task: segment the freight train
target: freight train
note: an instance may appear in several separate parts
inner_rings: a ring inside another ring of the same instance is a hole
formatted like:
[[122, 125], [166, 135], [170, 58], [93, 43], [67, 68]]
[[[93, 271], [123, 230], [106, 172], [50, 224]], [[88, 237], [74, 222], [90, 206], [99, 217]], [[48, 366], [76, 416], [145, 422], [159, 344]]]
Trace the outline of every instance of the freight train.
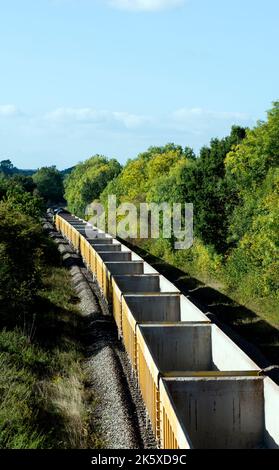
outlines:
[[101, 293], [115, 320], [119, 336], [123, 342], [141, 393], [159, 447], [165, 449], [238, 449], [279, 448], [279, 387], [216, 325], [169, 281], [124, 244], [85, 221], [60, 209], [55, 216], [56, 228], [82, 257], [84, 262], [98, 284]]

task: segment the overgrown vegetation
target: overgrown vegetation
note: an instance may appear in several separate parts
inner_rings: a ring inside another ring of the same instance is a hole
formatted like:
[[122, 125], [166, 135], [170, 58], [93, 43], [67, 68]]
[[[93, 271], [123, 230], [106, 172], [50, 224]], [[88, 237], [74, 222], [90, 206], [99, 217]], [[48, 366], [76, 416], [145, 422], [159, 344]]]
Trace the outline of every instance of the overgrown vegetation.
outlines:
[[63, 179], [62, 174], [54, 167], [43, 167], [38, 170], [33, 176], [33, 180], [36, 185], [36, 190], [41, 197], [43, 198], [47, 205], [54, 203], [59, 203], [63, 202], [64, 198], [63, 199], [64, 194]]
[[[0, 203], [0, 361], [1, 368], [0, 387], [1, 398], [0, 409], [0, 448], [26, 449], [33, 448], [86, 448], [99, 446], [99, 441], [90, 419], [90, 414], [94, 404], [94, 398], [85, 386], [86, 378], [82, 369], [82, 350], [77, 334], [80, 318], [68, 271], [60, 265], [60, 258], [56, 247], [43, 231], [39, 219], [42, 209], [42, 201], [39, 196], [34, 196], [31, 182], [25, 178], [22, 185], [10, 177], [6, 180], [1, 180], [2, 199]], [[30, 183], [30, 191], [24, 189], [24, 183]]]
[[83, 217], [87, 206], [89, 204], [94, 200], [99, 197], [100, 193], [104, 190], [109, 181], [115, 178], [121, 172], [121, 166], [115, 159], [109, 160], [105, 157], [97, 155], [79, 164], [65, 177], [65, 196], [69, 209], [75, 214]]
[[16, 204], [19, 210], [24, 210], [29, 200], [29, 215], [36, 216], [40, 215], [45, 208], [58, 203], [63, 203], [64, 199], [64, 188], [63, 183], [64, 173], [58, 171], [55, 166], [49, 167], [43, 167], [36, 171], [26, 170], [19, 170], [13, 166], [10, 160], [2, 160], [0, 163], [0, 199], [8, 198], [14, 208]]
[[[194, 204], [194, 244], [190, 250], [174, 250], [173, 239], [143, 240], [137, 239], [133, 241], [154, 255], [179, 268], [183, 271], [216, 287], [234, 299], [250, 307], [275, 326], [279, 325], [279, 280], [278, 231], [279, 201], [279, 103], [275, 102], [265, 122], [259, 122], [254, 129], [232, 128], [230, 135], [222, 139], [213, 139], [208, 147], [202, 148], [198, 157], [191, 149], [172, 144], [161, 147], [152, 147], [121, 168], [118, 162], [98, 155], [68, 171], [65, 180], [65, 191], [69, 209], [82, 217], [87, 205], [98, 199], [106, 206], [108, 194], [116, 195], [117, 203], [132, 202], [137, 206], [142, 202], [190, 202]], [[54, 167], [40, 169], [33, 177], [15, 172], [10, 160], [0, 161], [0, 363], [1, 367], [0, 390], [0, 448], [66, 448], [97, 447], [101, 445], [90, 422], [90, 414], [87, 406], [92, 405], [92, 396], [86, 393], [81, 365], [82, 354], [76, 336], [79, 319], [68, 273], [59, 264], [59, 257], [56, 248], [44, 234], [39, 220], [48, 203], [60, 202], [63, 197], [62, 176]]]
[[9, 159], [5, 159], [5, 160], [0, 161], [0, 176], [12, 176], [17, 175], [28, 176], [32, 176], [32, 174], [36, 172], [33, 170], [24, 169], [24, 170], [16, 168]]
[[195, 155], [193, 150], [172, 144], [161, 147], [152, 147], [133, 160], [129, 160], [120, 173], [114, 179], [110, 172], [107, 185], [102, 192], [105, 178], [100, 177], [100, 161], [93, 159], [80, 165], [68, 178], [66, 185], [66, 198], [72, 211], [83, 216], [85, 205], [98, 198], [106, 207], [108, 194], [117, 195], [117, 203], [128, 202], [138, 205], [142, 202], [188, 202], [194, 204], [194, 245], [190, 250], [174, 251], [172, 239], [144, 240], [133, 240], [148, 251], [201, 280], [216, 285], [224, 292], [245, 305], [250, 306], [274, 324], [279, 325], [278, 302], [279, 298], [278, 273], [279, 260], [278, 253], [278, 210], [279, 102], [269, 111], [267, 122], [260, 122], [252, 130], [234, 126], [229, 136], [222, 139], [213, 139], [209, 146], [202, 148], [199, 155]]

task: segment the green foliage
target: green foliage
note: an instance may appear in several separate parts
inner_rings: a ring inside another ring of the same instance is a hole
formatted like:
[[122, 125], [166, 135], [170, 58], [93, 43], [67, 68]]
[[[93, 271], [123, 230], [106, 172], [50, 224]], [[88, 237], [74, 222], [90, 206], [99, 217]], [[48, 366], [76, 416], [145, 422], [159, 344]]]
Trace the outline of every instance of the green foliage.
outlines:
[[73, 171], [75, 167], [71, 167], [66, 169], [65, 169], [60, 172], [63, 179], [69, 175]]
[[[0, 388], [1, 393], [0, 414], [0, 449], [25, 449], [74, 448], [87, 447], [87, 428], [85, 403], [82, 396], [82, 387], [83, 375], [80, 364], [81, 355], [76, 343], [66, 334], [65, 321], [68, 329], [75, 317], [75, 312], [72, 303], [73, 292], [70, 286], [69, 272], [61, 268], [44, 270], [44, 277], [48, 280], [43, 279], [42, 290], [44, 303], [40, 305], [39, 313], [36, 318], [33, 334], [26, 328], [0, 329], [0, 363], [1, 367]], [[44, 329], [47, 324], [48, 330]]]
[[87, 408], [87, 400], [83, 395], [83, 384], [84, 376], [80, 366], [80, 349], [76, 339], [76, 331], [78, 323], [78, 312], [73, 301], [75, 293], [72, 288], [68, 271], [60, 266], [61, 262], [57, 247], [52, 240], [44, 234], [39, 219], [44, 207], [43, 200], [34, 193], [36, 185], [29, 177], [18, 175], [0, 177], [0, 365], [1, 369], [0, 386], [1, 399], [0, 408], [0, 449], [79, 448], [96, 445], [94, 433], [90, 429]]
[[268, 113], [268, 119], [266, 123], [261, 122], [253, 129], [248, 131], [246, 139], [229, 153], [226, 159], [226, 169], [227, 179], [234, 182], [239, 198], [239, 204], [233, 209], [228, 235], [235, 248], [230, 252], [227, 262], [227, 283], [232, 288], [236, 286], [245, 285], [245, 289], [240, 289], [243, 300], [255, 296], [259, 298], [268, 297], [278, 298], [279, 294], [278, 280], [279, 276], [278, 224], [279, 206], [279, 176], [278, 172], [279, 154], [279, 104], [277, 101]]
[[185, 156], [170, 167], [169, 171], [157, 178], [154, 177], [153, 183], [150, 188], [147, 197], [147, 202], [154, 202], [159, 203], [164, 202], [173, 203], [177, 203], [192, 202], [184, 199], [183, 188], [183, 184], [184, 176], [186, 172], [191, 170], [195, 164], [195, 161], [186, 157]]
[[19, 175], [26, 176], [30, 176], [36, 172], [33, 170], [22, 170], [15, 167], [9, 159], [7, 159], [5, 160], [0, 161], [0, 175], [7, 177], [15, 176], [16, 175], [21, 176]]
[[18, 364], [18, 360], [21, 355], [22, 358], [22, 346], [25, 352], [32, 351], [32, 346], [26, 344], [27, 340], [22, 341], [23, 334], [18, 331], [10, 332], [0, 331], [0, 360], [1, 368], [0, 389], [1, 393], [0, 416], [0, 448], [19, 449], [40, 448], [44, 440], [40, 433], [36, 421], [36, 414], [32, 409], [32, 405], [34, 401], [34, 396], [35, 378], [30, 370], [22, 364]]
[[0, 161], [0, 173], [1, 173], [5, 176], [9, 176], [13, 174], [13, 171], [14, 167], [11, 161], [7, 159], [8, 160], [4, 160]]
[[118, 204], [125, 201], [137, 204], [141, 202], [186, 202], [194, 204], [194, 223], [195, 239], [193, 247], [189, 250], [181, 252], [173, 251], [172, 240], [161, 240], [138, 241], [149, 251], [200, 278], [223, 284], [223, 289], [227, 289], [241, 301], [245, 303], [263, 304], [263, 299], [273, 299], [278, 302], [278, 280], [279, 276], [278, 253], [278, 206], [279, 116], [279, 101], [269, 110], [267, 122], [261, 122], [252, 130], [234, 126], [229, 136], [222, 139], [213, 139], [208, 147], [203, 147], [197, 159], [191, 150], [170, 144], [164, 147], [153, 147], [133, 160], [128, 161], [120, 175], [108, 184], [101, 196], [101, 200], [105, 205], [108, 194], [116, 194]]
[[43, 199], [39, 196], [31, 194], [30, 192], [26, 192], [21, 186], [16, 186], [9, 189], [6, 194], [7, 196], [6, 200], [6, 204], [7, 208], [9, 207], [11, 211], [15, 210], [16, 212], [20, 212], [23, 214], [28, 215], [37, 219], [39, 219], [43, 214], [45, 208]]
[[54, 167], [43, 167], [36, 172], [32, 177], [37, 187], [37, 190], [39, 194], [48, 204], [53, 203], [58, 203], [63, 201], [64, 191], [63, 183], [63, 179], [61, 173]]
[[36, 187], [36, 185], [33, 180], [30, 176], [19, 175], [15, 175], [11, 177], [0, 177], [0, 201], [4, 199], [8, 206], [9, 205], [11, 211], [15, 210], [24, 214], [29, 215], [35, 218], [41, 217], [45, 208], [43, 199], [39, 196], [34, 194]]
[[35, 184], [33, 179], [31, 176], [27, 176], [19, 174], [17, 174], [13, 176], [10, 181], [16, 185], [16, 186], [20, 186], [23, 190], [31, 194], [33, 194], [33, 193], [36, 188], [36, 184]]
[[121, 166], [115, 159], [109, 160], [105, 157], [97, 155], [82, 163], [78, 164], [70, 174], [65, 178], [65, 195], [69, 209], [76, 214], [84, 217], [86, 207], [95, 200], [98, 199], [101, 193], [107, 185], [109, 181], [116, 177], [121, 170]]
[[111, 182], [101, 195], [101, 202], [106, 205], [108, 195], [112, 194], [116, 195], [118, 203], [127, 202], [138, 204], [142, 202], [167, 202], [179, 198], [178, 203], [181, 198], [179, 193], [180, 191], [179, 185], [181, 172], [184, 167], [191, 164], [190, 163], [194, 158], [193, 150], [187, 148], [183, 151], [182, 147], [169, 144], [163, 147], [150, 147], [147, 152], [142, 153], [134, 160], [129, 160], [123, 170], [117, 178]]
[[247, 138], [240, 144], [235, 147], [228, 155], [226, 161], [226, 169], [228, 174], [234, 179], [234, 183], [242, 198], [247, 192], [251, 192], [258, 188], [265, 178], [270, 168], [274, 167], [278, 167], [279, 161], [279, 102], [275, 102], [273, 107], [268, 113], [268, 118], [267, 122], [260, 122], [254, 129], [247, 131]]
[[14, 210], [10, 201], [8, 202], [0, 202], [0, 304], [2, 313], [17, 310], [22, 322], [26, 312], [33, 301], [39, 285], [40, 275], [40, 261], [42, 250], [42, 245], [44, 238], [41, 227], [33, 218], [19, 211]]
[[252, 199], [250, 194], [246, 196], [244, 205], [236, 210], [234, 216], [231, 231], [234, 235], [234, 239], [238, 241], [235, 248], [231, 253], [227, 261], [227, 281], [229, 286], [232, 287], [240, 283], [244, 283], [246, 287], [246, 296], [251, 296], [255, 295], [261, 297], [273, 296], [279, 298], [279, 248], [278, 244], [279, 196], [279, 168], [269, 170], [262, 187], [260, 187]]
[[237, 195], [234, 186], [229, 184], [225, 174], [225, 158], [230, 150], [245, 137], [245, 129], [238, 127], [233, 127], [230, 136], [222, 139], [213, 139], [209, 147], [203, 147], [200, 152], [200, 157], [197, 159], [196, 164], [186, 168], [182, 176], [182, 183], [184, 200], [194, 203], [195, 219], [195, 234], [199, 238], [206, 244], [211, 245], [219, 252], [225, 252], [227, 248], [227, 236], [231, 213], [234, 206], [238, 201]]
[[8, 188], [8, 179], [2, 174], [0, 174], [0, 200], [1, 200], [6, 196]]
[[[80, 363], [81, 359], [80, 348], [76, 340], [76, 332], [78, 321], [78, 310], [73, 304], [74, 292], [71, 285], [69, 272], [65, 268], [49, 266], [49, 245], [41, 242], [40, 229], [31, 218], [20, 214], [15, 217], [15, 212], [9, 212], [9, 218], [5, 213], [4, 242], [2, 236], [0, 246], [7, 249], [0, 251], [0, 291], [1, 295], [0, 342], [0, 364], [1, 368], [0, 387], [1, 396], [0, 411], [0, 449], [25, 449], [74, 448], [94, 447], [98, 443], [94, 433], [90, 430], [87, 407], [92, 399], [88, 393], [85, 400], [83, 385], [84, 375]], [[26, 258], [22, 257], [21, 248], [26, 241], [26, 250], [33, 262], [37, 243], [38, 257], [35, 263], [41, 277], [34, 291], [32, 283], [30, 292], [26, 289], [29, 279], [29, 269], [31, 265], [25, 266]], [[6, 227], [11, 222], [11, 218], [16, 219], [10, 233], [11, 240], [8, 244]], [[5, 203], [1, 203], [1, 221], [3, 214], [3, 207]], [[6, 283], [3, 284], [3, 268], [5, 272]], [[23, 288], [23, 272], [25, 268], [25, 283]], [[14, 264], [12, 271], [9, 264], [12, 260]], [[20, 293], [16, 291], [16, 283], [20, 283], [18, 287]], [[3, 303], [3, 293], [8, 302]], [[11, 252], [14, 241], [15, 253]], [[20, 254], [16, 245], [20, 243]], [[35, 297], [26, 299], [26, 295]], [[18, 296], [15, 302], [13, 295]], [[23, 224], [26, 230], [23, 234]]]

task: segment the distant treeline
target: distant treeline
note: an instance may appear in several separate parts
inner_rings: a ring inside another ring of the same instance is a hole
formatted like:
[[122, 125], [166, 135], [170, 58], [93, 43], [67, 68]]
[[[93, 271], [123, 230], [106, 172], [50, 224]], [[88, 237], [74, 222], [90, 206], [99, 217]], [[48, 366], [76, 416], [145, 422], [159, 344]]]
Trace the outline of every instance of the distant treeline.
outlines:
[[194, 230], [195, 240], [192, 249], [181, 251], [174, 250], [171, 239], [136, 241], [153, 254], [160, 257], [192, 275], [208, 282], [213, 282], [242, 302], [254, 307], [271, 321], [278, 324], [279, 270], [278, 244], [279, 188], [279, 102], [275, 102], [268, 114], [267, 122], [259, 122], [255, 128], [250, 129], [233, 126], [230, 135], [222, 139], [215, 138], [196, 155], [191, 148], [170, 144], [163, 147], [152, 147], [129, 162], [122, 168], [118, 162], [98, 155], [78, 165], [65, 180], [65, 195], [70, 211], [84, 217], [85, 206], [98, 198], [105, 206], [108, 194], [116, 194], [118, 202], [132, 202], [136, 204], [143, 202], [188, 202], [194, 204]]
[[31, 176], [37, 171], [35, 170], [23, 169], [19, 169], [15, 167], [9, 159], [4, 160], [0, 161], [0, 175], [5, 176], [12, 176], [18, 174], [27, 176]]
[[0, 199], [13, 200], [13, 204], [20, 204], [22, 200], [28, 198], [32, 204], [35, 200], [34, 212], [38, 209], [38, 204], [40, 205], [41, 211], [48, 206], [54, 204], [64, 202], [64, 197], [63, 174], [56, 169], [56, 167], [43, 167], [36, 171], [28, 170], [17, 170], [8, 159], [0, 162]]
[[141, 202], [189, 202], [194, 204], [194, 245], [188, 250], [174, 250], [173, 239], [143, 240], [138, 239], [133, 242], [165, 261], [229, 294], [232, 298], [254, 309], [274, 325], [279, 325], [279, 249], [278, 245], [279, 193], [279, 103], [275, 103], [270, 111], [266, 122], [259, 122], [253, 130], [234, 126], [229, 136], [222, 139], [214, 139], [196, 155], [191, 148], [170, 144], [163, 147], [152, 147], [122, 167], [117, 161], [98, 155], [62, 173], [54, 167], [45, 167], [36, 171], [15, 169], [9, 160], [0, 161], [0, 359], [1, 363], [0, 448], [76, 448], [97, 445], [87, 440], [94, 434], [88, 428], [89, 419], [83, 395], [83, 373], [80, 366], [81, 355], [73, 338], [76, 325], [69, 326], [77, 313], [68, 273], [61, 267], [58, 250], [42, 229], [40, 219], [48, 205], [65, 204], [64, 196], [71, 211], [84, 218], [86, 206], [97, 199], [106, 206], [108, 194], [115, 194], [118, 202], [132, 202], [138, 206]]
[[[5, 178], [5, 177], [20, 176], [32, 176], [39, 171], [37, 170], [30, 170], [22, 169], [15, 167], [11, 161], [11, 160], [7, 159], [5, 160], [1, 160], [0, 163], [0, 177]], [[61, 171], [56, 171], [61, 175], [62, 179], [64, 178], [71, 173], [75, 167], [71, 167]], [[51, 168], [56, 168], [54, 167], [46, 167], [44, 168], [49, 170]]]
[[30, 176], [27, 171], [15, 169], [9, 160], [0, 161], [0, 198], [15, 209], [27, 211], [37, 217], [48, 205], [65, 204], [64, 196], [70, 211], [84, 218], [87, 205], [98, 199], [106, 206], [108, 194], [115, 194], [118, 203], [131, 202], [138, 205], [142, 202], [186, 202], [194, 204], [194, 244], [191, 249], [180, 251], [174, 250], [172, 239], [142, 240], [133, 241], [143, 248], [195, 277], [213, 284], [239, 301], [255, 309], [273, 323], [278, 324], [279, 271], [278, 240], [278, 224], [279, 200], [278, 196], [279, 176], [278, 164], [279, 156], [279, 103], [275, 102], [268, 114], [266, 122], [260, 122], [252, 129], [233, 126], [229, 136], [222, 139], [215, 138], [196, 155], [191, 148], [172, 144], [161, 147], [152, 147], [130, 160], [122, 167], [117, 160], [98, 155], [63, 172], [59, 172], [54, 166], [41, 168]]

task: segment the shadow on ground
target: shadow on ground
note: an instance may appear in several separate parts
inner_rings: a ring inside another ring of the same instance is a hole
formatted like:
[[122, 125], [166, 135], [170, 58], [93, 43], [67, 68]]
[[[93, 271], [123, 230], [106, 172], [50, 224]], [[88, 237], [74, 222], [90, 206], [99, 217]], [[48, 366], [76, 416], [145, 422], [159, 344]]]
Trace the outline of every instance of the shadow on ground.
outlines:
[[[254, 312], [243, 306], [238, 304], [227, 296], [208, 286], [179, 269], [152, 255], [141, 248], [129, 243], [125, 239], [124, 243], [149, 263], [160, 273], [169, 279], [185, 295], [228, 335], [262, 368], [266, 368], [279, 363], [279, 330], [271, 325], [260, 317]], [[279, 383], [279, 371], [278, 370], [268, 374]]]

